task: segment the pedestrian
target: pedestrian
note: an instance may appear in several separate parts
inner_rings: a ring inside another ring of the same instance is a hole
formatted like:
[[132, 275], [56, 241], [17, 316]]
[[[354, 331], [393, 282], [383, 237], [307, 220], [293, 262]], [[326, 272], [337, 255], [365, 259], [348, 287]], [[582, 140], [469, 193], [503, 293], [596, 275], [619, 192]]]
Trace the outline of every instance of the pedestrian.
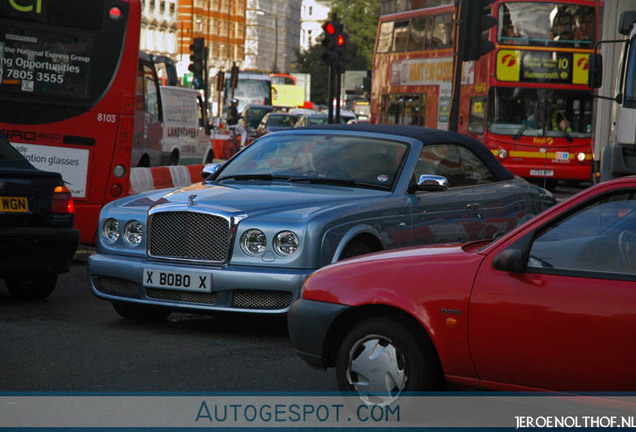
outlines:
[[241, 139], [241, 148], [244, 147], [246, 140], [246, 132], [245, 128], [241, 124], [237, 106], [238, 106], [238, 99], [234, 98], [231, 101], [231, 105], [227, 117], [227, 122], [229, 127], [234, 129], [234, 133], [240, 133]]

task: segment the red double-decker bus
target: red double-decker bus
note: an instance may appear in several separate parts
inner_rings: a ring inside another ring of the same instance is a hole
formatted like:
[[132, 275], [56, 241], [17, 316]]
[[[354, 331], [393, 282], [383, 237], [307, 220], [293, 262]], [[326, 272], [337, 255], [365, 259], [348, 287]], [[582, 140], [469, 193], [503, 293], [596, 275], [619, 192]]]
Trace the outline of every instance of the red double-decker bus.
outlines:
[[104, 204], [128, 193], [134, 123], [136, 82], [137, 77], [141, 10], [141, 0], [0, 0], [0, 128], [19, 151], [34, 165], [44, 170], [60, 172], [75, 201], [76, 207], [75, 223], [81, 234], [80, 242], [94, 244], [99, 213]]
[[[588, 57], [594, 50], [600, 2], [593, 0], [536, 1], [500, 0], [490, 4], [490, 13], [498, 20], [498, 25], [487, 31], [489, 40], [495, 42], [495, 50], [480, 59], [463, 64], [458, 130], [472, 135], [484, 142], [506, 167], [515, 174], [553, 188], [558, 180], [591, 181], [593, 152], [591, 145], [592, 98], [587, 85]], [[452, 1], [445, 5], [382, 16], [379, 22], [375, 47], [371, 101], [372, 123], [410, 124], [443, 129], [448, 128], [452, 91], [456, 9]]]

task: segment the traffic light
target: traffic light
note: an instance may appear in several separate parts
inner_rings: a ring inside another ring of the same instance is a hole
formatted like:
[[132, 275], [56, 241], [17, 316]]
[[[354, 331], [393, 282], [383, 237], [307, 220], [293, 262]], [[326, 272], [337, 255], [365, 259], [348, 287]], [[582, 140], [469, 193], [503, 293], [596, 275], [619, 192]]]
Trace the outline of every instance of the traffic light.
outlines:
[[193, 73], [193, 88], [198, 89], [204, 88], [204, 80], [203, 76], [205, 57], [205, 53], [204, 38], [194, 38], [193, 43], [190, 47], [191, 53], [190, 58], [191, 62], [188, 68], [189, 71]]
[[217, 87], [218, 91], [220, 91], [224, 89], [225, 79], [225, 74], [222, 70], [218, 70], [220, 71], [217, 74]]
[[336, 56], [335, 65], [338, 72], [341, 73], [345, 72], [346, 62], [346, 43], [349, 36], [345, 33], [342, 25], [338, 23], [336, 30]]
[[459, 50], [462, 61], [477, 60], [483, 55], [492, 51], [495, 47], [493, 42], [482, 39], [482, 33], [496, 25], [497, 21], [494, 17], [490, 15], [490, 6], [495, 0], [460, 0], [460, 19]]
[[344, 31], [343, 25], [335, 17], [330, 21], [325, 22], [322, 27], [324, 33], [324, 37], [322, 41], [323, 51], [321, 58], [327, 65], [335, 67], [340, 72], [344, 72], [345, 68], [345, 57], [346, 44], [348, 36]]
[[335, 21], [328, 21], [323, 24], [322, 27], [324, 33], [324, 37], [321, 43], [323, 47], [323, 52], [321, 58], [326, 64], [330, 66], [334, 65], [337, 60], [337, 43], [338, 37], [337, 32], [338, 22], [334, 20]]
[[238, 84], [239, 74], [240, 73], [239, 68], [236, 64], [237, 63], [233, 63], [231, 67], [230, 78], [230, 83], [232, 91], [236, 88], [237, 84]]

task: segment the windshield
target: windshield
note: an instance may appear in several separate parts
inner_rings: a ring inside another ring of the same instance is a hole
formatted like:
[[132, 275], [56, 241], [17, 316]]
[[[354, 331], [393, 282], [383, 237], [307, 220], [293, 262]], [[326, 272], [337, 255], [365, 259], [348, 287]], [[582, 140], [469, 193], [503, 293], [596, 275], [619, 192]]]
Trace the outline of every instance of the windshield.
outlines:
[[595, 25], [596, 19], [594, 7], [571, 4], [555, 3], [520, 2], [522, 3], [504, 3], [499, 6], [498, 42], [504, 44], [539, 46], [577, 47], [593, 49], [595, 41]]
[[328, 122], [328, 117], [326, 116], [311, 116], [307, 117], [307, 125], [318, 125], [327, 124]]
[[574, 138], [585, 138], [590, 137], [592, 116], [592, 98], [589, 92], [526, 88], [508, 88], [494, 87], [490, 92], [488, 131], [497, 134], [517, 136], [544, 136], [561, 137], [569, 135]]
[[305, 134], [266, 136], [253, 143], [229, 162], [218, 175], [217, 180], [244, 180], [273, 179], [298, 182], [321, 183], [328, 183], [332, 180], [339, 180], [344, 185], [376, 188], [390, 190], [397, 180], [403, 159], [407, 152], [407, 144], [394, 141], [347, 135]]
[[264, 107], [251, 107], [247, 108], [245, 112], [246, 122], [250, 127], [254, 128], [258, 127], [258, 125], [266, 114], [272, 111], [274, 109], [271, 107], [262, 106]]
[[267, 122], [269, 126], [282, 127], [293, 127], [296, 122], [298, 117], [294, 115], [288, 115], [282, 114], [280, 115], [270, 115], [268, 122]]
[[625, 106], [631, 108], [636, 107], [636, 41], [632, 37], [628, 50], [626, 54], [627, 62], [625, 93]]
[[[247, 106], [252, 104], [257, 105], [271, 105], [271, 82], [267, 79], [254, 79], [239, 77], [232, 97], [238, 99], [238, 111], [242, 112]], [[232, 95], [229, 76], [226, 81], [226, 95]]]

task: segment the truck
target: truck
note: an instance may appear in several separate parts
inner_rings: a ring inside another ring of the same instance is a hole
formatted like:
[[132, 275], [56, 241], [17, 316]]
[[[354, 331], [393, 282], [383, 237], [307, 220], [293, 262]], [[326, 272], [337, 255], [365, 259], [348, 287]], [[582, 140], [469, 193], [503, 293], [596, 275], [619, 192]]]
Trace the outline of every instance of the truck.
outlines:
[[137, 86], [135, 98], [135, 114], [131, 166], [136, 167], [152, 167], [165, 165], [190, 164], [210, 163], [214, 157], [210, 128], [207, 119], [207, 115], [200, 92], [196, 90], [172, 85], [164, 85], [156, 71], [156, 57], [140, 50], [137, 78]]
[[207, 122], [202, 98], [200, 92], [196, 90], [182, 87], [162, 86], [160, 91], [163, 113], [163, 135], [161, 139], [162, 149], [161, 165], [183, 165], [207, 163], [213, 161], [213, 153], [210, 138], [210, 131]]
[[[623, 176], [636, 174], [636, 25], [636, 10], [626, 10], [621, 13], [617, 26], [605, 25], [605, 28], [617, 28], [622, 38], [605, 38], [597, 43], [595, 49], [589, 60], [589, 84], [592, 89], [603, 89], [601, 94], [595, 95], [599, 99], [598, 116], [595, 133], [595, 145], [598, 155], [598, 162], [596, 163], [594, 180], [602, 182]], [[620, 48], [617, 61], [613, 57], [613, 47]], [[609, 100], [609, 106], [605, 107], [601, 103]], [[608, 67], [604, 77], [603, 63]], [[606, 115], [608, 119], [603, 124], [602, 117]], [[603, 54], [598, 53], [603, 46]]]

